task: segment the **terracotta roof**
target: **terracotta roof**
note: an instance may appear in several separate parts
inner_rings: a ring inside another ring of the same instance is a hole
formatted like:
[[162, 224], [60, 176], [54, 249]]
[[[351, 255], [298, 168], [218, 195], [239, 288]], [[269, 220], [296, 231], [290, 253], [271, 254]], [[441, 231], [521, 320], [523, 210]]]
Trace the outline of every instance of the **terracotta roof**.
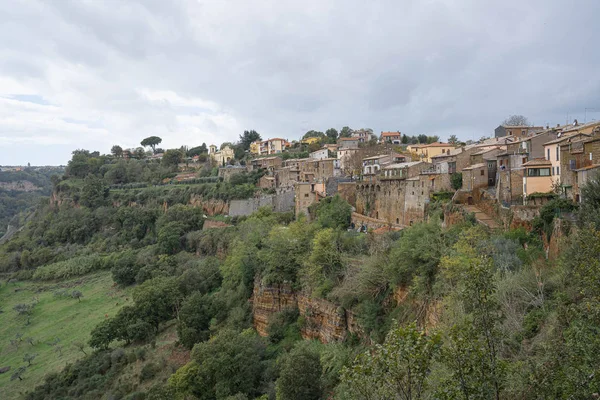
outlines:
[[447, 143], [433, 142], [435, 143], [427, 144], [423, 144], [411, 145], [412, 148], [418, 148], [437, 147], [451, 147], [453, 148], [457, 146]]
[[577, 171], [583, 171], [595, 169], [600, 167], [600, 164], [595, 164], [587, 166], [574, 170]]
[[566, 134], [561, 135], [561, 137], [548, 142], [544, 143], [544, 147], [546, 145], [550, 145], [560, 143], [567, 140], [574, 138], [580, 135], [586, 137], [590, 137], [590, 135], [581, 133], [574, 133], [570, 135]]
[[382, 132], [381, 135], [383, 137], [400, 136], [401, 136], [401, 133], [399, 132]]
[[472, 153], [472, 155], [481, 155], [489, 152], [495, 150], [499, 150], [500, 148], [500, 146], [493, 146], [491, 147], [486, 147], [476, 152]]
[[523, 167], [540, 166], [552, 165], [551, 161], [544, 159], [535, 159], [522, 164]]
[[471, 170], [485, 167], [485, 164], [483, 163], [479, 163], [477, 164], [476, 164], [463, 168], [463, 172], [465, 170]]

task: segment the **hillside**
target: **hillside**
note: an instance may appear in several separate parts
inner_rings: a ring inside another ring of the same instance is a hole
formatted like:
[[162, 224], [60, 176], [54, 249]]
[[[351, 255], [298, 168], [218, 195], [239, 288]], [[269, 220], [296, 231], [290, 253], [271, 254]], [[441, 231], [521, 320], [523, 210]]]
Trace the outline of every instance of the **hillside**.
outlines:
[[[163, 185], [162, 180], [178, 172], [179, 166], [140, 160], [122, 160], [78, 150], [52, 194], [20, 232], [0, 247], [0, 271], [5, 279], [0, 289], [0, 366], [11, 366], [11, 370], [0, 375], [0, 389], [7, 399], [89, 398], [142, 399], [360, 399], [416, 398], [466, 399], [479, 398], [587, 398], [600, 389], [597, 359], [600, 300], [597, 293], [600, 246], [600, 178], [591, 179], [583, 190], [588, 201], [581, 207], [559, 198], [543, 206], [531, 229], [488, 229], [463, 209], [444, 200], [430, 205], [427, 221], [398, 231], [382, 229], [361, 234], [350, 229], [352, 207], [339, 196], [328, 197], [309, 207], [309, 216], [279, 213], [263, 208], [249, 216], [207, 215], [205, 205], [255, 195], [258, 176], [247, 175], [234, 182], [211, 180]], [[581, 222], [561, 220], [555, 209], [570, 209]], [[550, 242], [560, 257], [547, 257]], [[38, 354], [28, 368], [25, 354]], [[73, 345], [82, 341], [86, 355]]]
[[19, 219], [19, 214], [31, 209], [36, 206], [42, 196], [49, 196], [52, 190], [52, 183], [50, 179], [53, 175], [58, 175], [62, 174], [62, 170], [53, 168], [34, 170], [33, 168], [27, 168], [21, 171], [0, 171], [0, 238], [4, 235], [10, 222], [14, 227], [19, 227], [23, 222], [24, 216]]

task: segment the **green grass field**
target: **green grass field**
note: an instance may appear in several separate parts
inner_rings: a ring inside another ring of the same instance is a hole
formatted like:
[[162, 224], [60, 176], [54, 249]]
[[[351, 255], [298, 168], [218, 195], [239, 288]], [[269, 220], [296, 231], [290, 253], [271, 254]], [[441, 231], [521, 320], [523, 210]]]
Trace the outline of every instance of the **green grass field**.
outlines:
[[[48, 373], [60, 371], [64, 366], [84, 356], [82, 352], [73, 345], [77, 341], [87, 343], [90, 331], [107, 316], [113, 316], [125, 304], [132, 301], [129, 291], [114, 287], [110, 272], [102, 272], [57, 283], [20, 282], [15, 284], [2, 282], [0, 290], [0, 368], [10, 366], [11, 370], [0, 375], [0, 399], [17, 399], [43, 381], [43, 377]], [[26, 318], [17, 314], [12, 308], [19, 303], [32, 304], [34, 297], [39, 299], [33, 310], [30, 320], [30, 324], [26, 326]], [[10, 381], [11, 376], [18, 367], [28, 365], [22, 360], [26, 353], [38, 355], [23, 375], [23, 380]], [[79, 290], [84, 294], [81, 302], [69, 297], [55, 297], [53, 292], [64, 289], [68, 291]], [[19, 333], [24, 335], [17, 348], [10, 343]], [[35, 340], [33, 346], [26, 342], [26, 337], [31, 337]], [[48, 344], [57, 338], [61, 340], [54, 346]], [[62, 346], [62, 356], [57, 350], [57, 346]], [[87, 346], [84, 350], [88, 353], [92, 350]]]

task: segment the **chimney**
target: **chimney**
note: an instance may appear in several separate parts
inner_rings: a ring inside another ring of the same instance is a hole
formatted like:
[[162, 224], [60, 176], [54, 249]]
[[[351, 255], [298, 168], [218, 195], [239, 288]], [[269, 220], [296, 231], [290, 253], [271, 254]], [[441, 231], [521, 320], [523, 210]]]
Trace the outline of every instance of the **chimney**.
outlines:
[[556, 126], [557, 128], [561, 126], [560, 125], [558, 122]]
[[573, 125], [576, 126], [578, 126], [578, 122], [577, 119], [574, 119]]

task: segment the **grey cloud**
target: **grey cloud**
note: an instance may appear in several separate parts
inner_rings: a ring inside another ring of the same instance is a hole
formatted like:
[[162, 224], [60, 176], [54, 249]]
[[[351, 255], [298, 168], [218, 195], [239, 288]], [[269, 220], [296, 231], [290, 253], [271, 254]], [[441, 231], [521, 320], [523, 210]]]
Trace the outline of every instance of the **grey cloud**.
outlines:
[[[263, 135], [297, 138], [308, 129], [324, 130], [332, 126], [372, 127], [375, 131], [395, 129], [408, 133], [456, 134], [464, 139], [491, 133], [497, 123], [513, 112], [528, 115], [535, 123], [564, 123], [567, 114], [582, 121], [585, 107], [600, 107], [600, 55], [595, 49], [600, 30], [596, 22], [600, 4], [593, 0], [577, 0], [570, 5], [558, 0], [483, 2], [475, 0], [449, 1], [387, 1], [368, 3], [353, 0], [325, 2], [314, 0], [297, 3], [266, 0], [257, 2], [141, 1], [115, 2], [65, 0], [52, 2], [30, 0], [16, 4], [0, 4], [0, 34], [6, 39], [0, 45], [0, 96], [17, 95], [38, 96], [59, 109], [13, 110], [0, 121], [0, 135], [49, 136], [81, 125], [81, 135], [63, 136], [63, 156], [75, 147], [94, 147], [107, 152], [114, 143], [132, 147], [149, 134], [163, 135], [166, 146], [236, 139], [243, 128], [257, 128]], [[139, 94], [143, 91], [170, 92], [191, 101], [187, 104], [151, 100]], [[16, 150], [10, 154], [14, 163], [25, 162]], [[33, 151], [43, 164], [44, 151]], [[66, 126], [56, 125], [59, 117]], [[205, 101], [215, 106], [202, 107]]]

